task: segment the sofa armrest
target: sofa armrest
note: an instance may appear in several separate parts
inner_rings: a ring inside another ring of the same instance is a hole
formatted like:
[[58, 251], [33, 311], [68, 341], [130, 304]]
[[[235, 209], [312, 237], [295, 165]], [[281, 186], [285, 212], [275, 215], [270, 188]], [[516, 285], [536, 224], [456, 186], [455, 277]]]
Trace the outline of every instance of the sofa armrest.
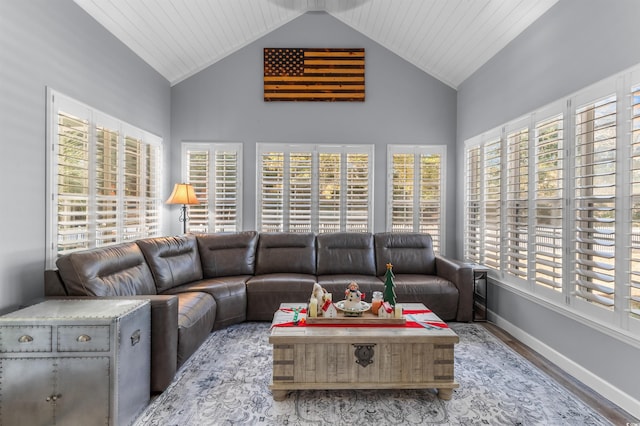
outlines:
[[150, 295], [146, 296], [136, 296], [140, 298], [149, 298], [151, 306], [151, 368], [152, 374], [150, 387], [152, 392], [161, 392], [165, 390], [173, 380], [177, 370], [178, 336], [178, 297], [171, 295]]
[[473, 295], [474, 291], [473, 276], [473, 267], [467, 263], [445, 257], [440, 255], [436, 255], [436, 272], [437, 276], [446, 279], [454, 284], [457, 288], [459, 292], [458, 308], [456, 317], [456, 321], [467, 322], [472, 320], [473, 316]]
[[[151, 392], [163, 392], [171, 383], [177, 371], [178, 335], [178, 297], [174, 295], [138, 295], [136, 296], [124, 296], [118, 298], [131, 299], [150, 299], [151, 311], [151, 379], [150, 386]], [[104, 297], [100, 299], [108, 299]]]
[[45, 270], [44, 275], [44, 296], [67, 296], [68, 294], [65, 286], [61, 278], [58, 270]]

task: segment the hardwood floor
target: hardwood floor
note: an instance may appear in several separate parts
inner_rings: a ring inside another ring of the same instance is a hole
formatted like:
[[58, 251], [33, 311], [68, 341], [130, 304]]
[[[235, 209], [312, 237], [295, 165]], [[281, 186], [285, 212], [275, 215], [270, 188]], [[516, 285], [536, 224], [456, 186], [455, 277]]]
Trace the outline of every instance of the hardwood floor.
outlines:
[[541, 370], [543, 371], [588, 405], [594, 409], [614, 424], [623, 426], [627, 425], [640, 424], [640, 420], [634, 417], [593, 390], [580, 382], [565, 372], [529, 347], [520, 342], [508, 333], [490, 322], [484, 322], [482, 323], [475, 323], [484, 327], [490, 332]]

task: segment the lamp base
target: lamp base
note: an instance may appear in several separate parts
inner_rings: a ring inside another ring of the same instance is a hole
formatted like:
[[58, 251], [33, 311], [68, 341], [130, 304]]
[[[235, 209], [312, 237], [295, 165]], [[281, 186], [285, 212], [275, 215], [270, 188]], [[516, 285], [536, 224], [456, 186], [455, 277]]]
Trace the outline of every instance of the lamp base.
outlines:
[[187, 207], [184, 203], [181, 209], [181, 213], [179, 219], [179, 221], [183, 223], [183, 234], [187, 234], [187, 223], [189, 219], [187, 215]]

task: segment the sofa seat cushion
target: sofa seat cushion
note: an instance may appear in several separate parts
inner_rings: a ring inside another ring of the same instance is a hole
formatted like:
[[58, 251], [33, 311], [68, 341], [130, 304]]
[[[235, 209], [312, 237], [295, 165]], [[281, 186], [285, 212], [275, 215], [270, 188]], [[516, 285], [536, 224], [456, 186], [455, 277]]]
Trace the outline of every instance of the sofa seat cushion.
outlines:
[[[444, 320], [455, 320], [458, 306], [459, 291], [453, 283], [445, 279], [433, 275], [405, 274], [398, 274], [394, 276], [395, 290], [398, 303], [422, 303]], [[383, 276], [379, 278], [384, 286], [385, 277]]]
[[161, 293], [170, 288], [202, 279], [203, 275], [198, 250], [196, 237], [190, 234], [181, 236], [149, 238], [136, 241], [143, 254], [152, 272], [155, 282], [157, 292]]
[[178, 348], [177, 357], [178, 367], [182, 365], [195, 351], [204, 341], [212, 331], [215, 319], [217, 306], [214, 299], [210, 294], [202, 292], [188, 292], [178, 294]]
[[151, 272], [140, 249], [135, 242], [130, 242], [99, 248], [80, 251], [61, 256], [56, 263], [61, 278], [64, 282], [69, 296], [118, 296], [151, 295], [156, 294], [156, 290]]
[[257, 275], [249, 279], [246, 284], [247, 298], [247, 321], [271, 321], [275, 312], [279, 307], [281, 303], [288, 302], [296, 302], [307, 303], [312, 293], [313, 285], [316, 281], [315, 275], [291, 273], [272, 273], [274, 274]]
[[205, 279], [173, 288], [163, 294], [178, 294], [184, 292], [204, 292], [210, 294], [215, 300], [217, 305], [214, 330], [224, 328], [230, 325], [240, 323], [246, 320], [246, 309], [247, 305], [246, 284], [251, 275], [242, 275], [238, 276], [229, 276], [218, 278]]
[[219, 233], [209, 234], [197, 234], [196, 236], [203, 273], [203, 278], [212, 278], [228, 276], [253, 275], [255, 270], [255, 255], [258, 238], [258, 233], [255, 231], [244, 231], [242, 232]]
[[351, 274], [338, 274], [334, 275], [320, 275], [317, 277], [317, 281], [328, 293], [332, 293], [332, 300], [335, 302], [345, 299], [345, 291], [348, 285], [351, 281], [355, 281], [358, 285], [361, 292], [365, 293], [365, 301], [370, 302], [371, 300], [373, 291], [383, 291], [384, 289], [383, 283], [376, 276]]

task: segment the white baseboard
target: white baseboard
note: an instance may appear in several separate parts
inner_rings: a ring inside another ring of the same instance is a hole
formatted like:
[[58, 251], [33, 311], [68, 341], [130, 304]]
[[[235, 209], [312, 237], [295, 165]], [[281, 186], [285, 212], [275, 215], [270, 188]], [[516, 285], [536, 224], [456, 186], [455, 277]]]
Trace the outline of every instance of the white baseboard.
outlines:
[[569, 374], [604, 397], [635, 417], [640, 419], [640, 402], [631, 396], [612, 385], [554, 349], [542, 342], [493, 312], [489, 313], [491, 321], [523, 343], [539, 353]]

